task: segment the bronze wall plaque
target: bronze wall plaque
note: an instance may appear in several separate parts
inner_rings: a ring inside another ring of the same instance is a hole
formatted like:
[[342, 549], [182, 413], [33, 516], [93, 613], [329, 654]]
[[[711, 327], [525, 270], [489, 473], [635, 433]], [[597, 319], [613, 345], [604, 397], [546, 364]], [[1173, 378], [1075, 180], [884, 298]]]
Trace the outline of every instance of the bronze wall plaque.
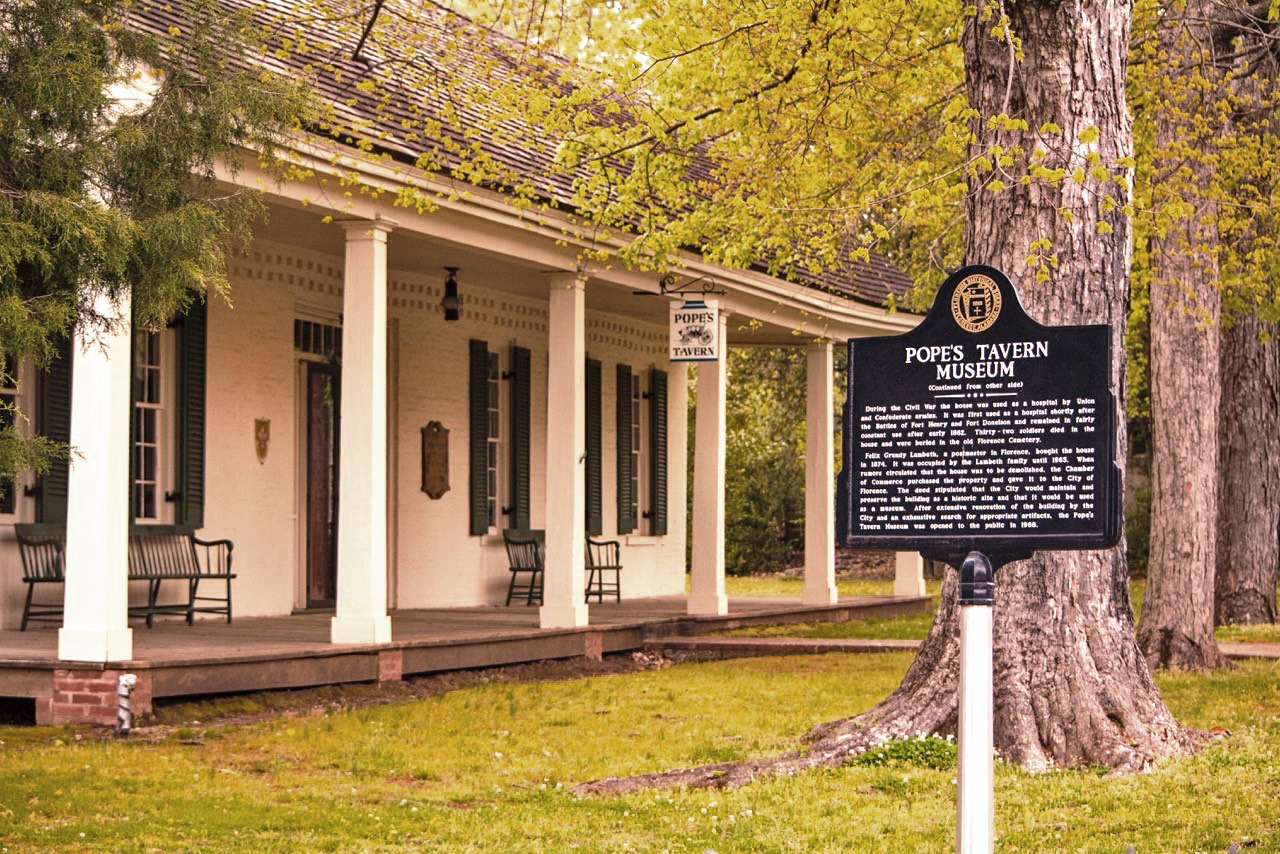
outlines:
[[450, 489], [448, 471], [448, 432], [439, 421], [433, 421], [421, 429], [422, 449], [422, 483], [421, 488], [431, 499], [439, 499]]
[[270, 437], [270, 419], [261, 418], [255, 420], [254, 434], [255, 438], [255, 450], [260, 464], [264, 464], [268, 453]]

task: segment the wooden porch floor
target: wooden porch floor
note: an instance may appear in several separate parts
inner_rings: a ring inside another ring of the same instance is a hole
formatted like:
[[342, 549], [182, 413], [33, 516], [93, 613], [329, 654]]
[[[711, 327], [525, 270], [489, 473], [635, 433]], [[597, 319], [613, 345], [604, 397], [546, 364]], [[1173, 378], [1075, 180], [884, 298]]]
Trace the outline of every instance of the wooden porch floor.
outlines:
[[206, 619], [188, 627], [180, 618], [158, 621], [153, 629], [134, 622], [132, 661], [109, 664], [60, 661], [57, 657], [57, 628], [49, 623], [24, 631], [0, 630], [0, 697], [52, 697], [56, 670], [100, 670], [146, 672], [155, 698], [276, 689], [377, 680], [415, 674], [643, 649], [644, 640], [667, 636], [688, 636], [735, 627], [817, 620], [837, 620], [925, 611], [931, 606], [929, 597], [844, 596], [836, 605], [806, 606], [789, 597], [730, 597], [728, 616], [687, 617], [685, 597], [675, 596], [590, 605], [589, 627], [540, 630], [537, 606], [393, 610], [391, 643], [336, 645], [329, 643], [330, 613], [311, 613], [280, 617], [237, 618], [232, 624]]

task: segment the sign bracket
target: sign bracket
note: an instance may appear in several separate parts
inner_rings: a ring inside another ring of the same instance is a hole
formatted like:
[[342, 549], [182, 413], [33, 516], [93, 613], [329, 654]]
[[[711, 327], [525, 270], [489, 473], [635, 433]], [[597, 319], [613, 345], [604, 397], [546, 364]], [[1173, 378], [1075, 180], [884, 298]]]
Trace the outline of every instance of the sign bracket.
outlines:
[[670, 295], [683, 296], [696, 294], [702, 296], [714, 295], [723, 296], [729, 292], [708, 274], [688, 279], [682, 283], [678, 283], [677, 275], [672, 274], [663, 277], [659, 282], [659, 291], [655, 293], [650, 291], [632, 291], [634, 296], [666, 296]]

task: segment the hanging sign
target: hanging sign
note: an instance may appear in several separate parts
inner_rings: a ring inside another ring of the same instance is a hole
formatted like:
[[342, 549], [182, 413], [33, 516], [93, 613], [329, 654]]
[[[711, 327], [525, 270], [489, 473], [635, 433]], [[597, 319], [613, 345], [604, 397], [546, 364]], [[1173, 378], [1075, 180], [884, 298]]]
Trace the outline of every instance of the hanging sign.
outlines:
[[721, 342], [718, 335], [719, 323], [719, 309], [716, 303], [708, 303], [702, 300], [692, 300], [679, 303], [671, 303], [669, 361], [677, 362], [718, 361]]
[[1122, 521], [1121, 481], [1115, 458], [1117, 405], [1111, 386], [1111, 335], [1107, 325], [1047, 327], [1025, 315], [1010, 279], [993, 267], [971, 266], [954, 273], [942, 286], [931, 311], [914, 330], [899, 336], [850, 340], [848, 401], [844, 424], [844, 470], [841, 476], [837, 527], [842, 543], [861, 548], [916, 550], [957, 563], [972, 549], [991, 555], [1028, 555], [1036, 550], [1106, 548], [1119, 540]]

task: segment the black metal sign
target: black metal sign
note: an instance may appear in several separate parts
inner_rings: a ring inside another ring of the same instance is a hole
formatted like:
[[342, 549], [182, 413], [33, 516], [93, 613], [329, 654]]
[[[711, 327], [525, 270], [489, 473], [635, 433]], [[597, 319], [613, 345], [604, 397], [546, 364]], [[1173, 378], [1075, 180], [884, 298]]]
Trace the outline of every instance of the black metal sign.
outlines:
[[1040, 550], [1106, 548], [1118, 542], [1122, 523], [1121, 477], [1114, 458], [1116, 403], [1110, 387], [1110, 333], [1106, 325], [1046, 327], [1026, 315], [1008, 278], [992, 267], [971, 265], [948, 277], [918, 328], [899, 336], [849, 340], [848, 399], [843, 424], [843, 464], [838, 491], [837, 534], [842, 544], [862, 548], [915, 550], [957, 563], [972, 550], [1000, 556], [999, 563]]

